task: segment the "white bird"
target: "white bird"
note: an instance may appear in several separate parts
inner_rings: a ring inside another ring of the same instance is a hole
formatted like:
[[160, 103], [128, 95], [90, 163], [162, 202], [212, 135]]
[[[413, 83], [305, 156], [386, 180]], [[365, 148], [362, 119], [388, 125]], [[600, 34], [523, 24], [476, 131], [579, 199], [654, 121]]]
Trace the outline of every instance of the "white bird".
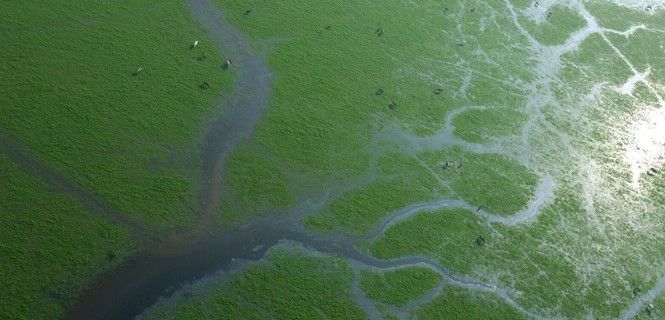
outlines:
[[194, 42], [192, 46], [192, 48], [194, 48], [198, 45], [199, 41], [197, 40], [195, 41]]

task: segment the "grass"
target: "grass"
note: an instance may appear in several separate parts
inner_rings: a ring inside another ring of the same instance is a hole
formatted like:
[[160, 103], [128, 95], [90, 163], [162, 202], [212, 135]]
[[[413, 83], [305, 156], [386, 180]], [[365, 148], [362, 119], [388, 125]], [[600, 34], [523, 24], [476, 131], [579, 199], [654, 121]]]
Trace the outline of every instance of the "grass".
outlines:
[[598, 20], [599, 24], [607, 28], [623, 31], [629, 29], [633, 25], [638, 25], [643, 23], [649, 26], [656, 27], [662, 27], [663, 21], [665, 14], [661, 11], [657, 11], [647, 12], [645, 7], [635, 7], [634, 9], [628, 10], [616, 4], [611, 2], [590, 1], [585, 4], [587, 8], [594, 16]]
[[[627, 115], [654, 96], [638, 85], [635, 99], [606, 89], [623, 84], [633, 73], [601, 36], [592, 34], [578, 49], [562, 56], [562, 70], [554, 76], [550, 89], [526, 85], [541, 75], [528, 42], [512, 24], [503, 2], [422, 2], [406, 5], [395, 0], [377, 4], [348, 2], [260, 1], [237, 2], [218, 0], [233, 22], [254, 39], [256, 48], [268, 51], [268, 59], [276, 74], [269, 112], [257, 130], [256, 139], [295, 171], [314, 180], [327, 181], [375, 170], [380, 173], [376, 181], [338, 197], [305, 224], [323, 233], [342, 229], [363, 235], [389, 213], [414, 202], [446, 196], [463, 199], [498, 215], [510, 215], [526, 207], [538, 183], [537, 171], [553, 174], [557, 193], [538, 219], [516, 227], [488, 223], [466, 210], [443, 210], [416, 215], [391, 227], [386, 234], [370, 246], [370, 252], [381, 259], [422, 254], [450, 268], [455, 273], [508, 288], [517, 302], [528, 309], [554, 316], [614, 318], [633, 300], [632, 287], [650, 288], [660, 276], [659, 250], [663, 249], [661, 191], [652, 189], [648, 195], [626, 188], [622, 140], [616, 137], [625, 130]], [[488, 106], [487, 111], [464, 112], [453, 120], [456, 135], [471, 142], [486, 143], [497, 137], [513, 137], [528, 119], [537, 130], [526, 136], [528, 148], [506, 145], [507, 153], [520, 159], [494, 154], [474, 154], [455, 147], [422, 152], [373, 165], [373, 136], [387, 127], [396, 127], [417, 136], [428, 136], [440, 130], [448, 113], [464, 106]], [[496, 296], [449, 289], [443, 295], [417, 313], [418, 317], [447, 318], [468, 317], [518, 319], [514, 309], [496, 300]], [[548, 19], [539, 25], [521, 16], [520, 21], [544, 44], [558, 44], [585, 23], [566, 6], [556, 5]], [[635, 22], [662, 29], [662, 14], [648, 15], [601, 2], [584, 2], [602, 26], [624, 30]], [[607, 35], [642, 71], [648, 63], [656, 71], [660, 61], [654, 56], [658, 42], [649, 32], [638, 31], [633, 39]], [[607, 85], [596, 100], [588, 98], [600, 81]], [[530, 0], [512, 1], [521, 8], [534, 4]], [[479, 247], [475, 240], [481, 234], [487, 243]], [[445, 160], [453, 164], [451, 169], [440, 169]], [[558, 103], [545, 103], [552, 92]], [[637, 50], [641, 42], [650, 42], [644, 51]], [[662, 79], [661, 70], [653, 72], [653, 79]], [[393, 111], [387, 106], [393, 100], [398, 105]], [[374, 32], [380, 28], [386, 32], [381, 38]], [[527, 109], [527, 103], [543, 105]], [[395, 163], [394, 169], [387, 170], [386, 164]], [[241, 14], [251, 8], [250, 16]], [[398, 11], [400, 19], [391, 18]], [[381, 87], [383, 95], [374, 94]]]
[[[536, 223], [514, 228], [495, 226], [490, 228], [471, 212], [463, 210], [445, 210], [417, 215], [392, 227], [384, 236], [371, 245], [370, 252], [380, 258], [387, 259], [404, 256], [422, 255], [433, 258], [449, 268], [453, 273], [467, 275], [503, 286], [509, 286], [521, 294], [516, 299], [525, 307], [556, 308], [556, 314], [572, 318], [578, 317], [587, 306], [603, 305], [603, 310], [593, 309], [597, 317], [616, 317], [631, 298], [633, 287], [650, 288], [660, 276], [659, 272], [646, 266], [659, 262], [656, 253], [663, 243], [647, 232], [613, 233], [611, 246], [604, 242], [586, 216], [581, 215], [580, 199], [571, 192], [557, 195], [555, 202], [545, 210]], [[485, 245], [479, 247], [474, 241], [480, 234], [486, 241]], [[628, 261], [639, 259], [645, 264], [638, 266]], [[619, 230], [629, 230], [629, 225]], [[614, 252], [609, 257], [607, 251]]]
[[[661, 33], [640, 29], [630, 37], [607, 34], [612, 46], [601, 35], [592, 35], [577, 49], [562, 57], [562, 70], [552, 78], [550, 89], [528, 85], [543, 76], [526, 39], [513, 24], [504, 2], [428, 1], [409, 3], [393, 0], [379, 2], [323, 1], [216, 0], [232, 22], [253, 39], [252, 46], [266, 55], [274, 74], [269, 109], [251, 140], [262, 149], [242, 148], [230, 158], [226, 172], [232, 196], [221, 201], [224, 221], [241, 222], [259, 213], [284, 209], [312, 194], [323, 194], [331, 183], [376, 172], [376, 176], [337, 197], [306, 221], [306, 227], [324, 233], [339, 231], [365, 235], [385, 216], [415, 202], [444, 198], [459, 198], [495, 214], [509, 216], [524, 208], [532, 197], [541, 172], [553, 175], [557, 193], [534, 221], [512, 227], [488, 223], [468, 210], [443, 210], [421, 213], [394, 225], [367, 250], [380, 258], [423, 255], [449, 268], [453, 273], [506, 288], [519, 305], [547, 316], [615, 318], [634, 300], [633, 287], [651, 288], [662, 275], [662, 253], [665, 248], [662, 179], [657, 176], [641, 189], [631, 188], [624, 153], [631, 142], [628, 130], [632, 116], [657, 99], [642, 83], [637, 85], [632, 97], [613, 90], [634, 75], [613, 45], [642, 72], [650, 65], [655, 89], [662, 91]], [[127, 2], [72, 4], [59, 1], [38, 6], [10, 3], [0, 14], [0, 103], [0, 125], [27, 144], [40, 159], [95, 192], [131, 217], [157, 227], [188, 226], [195, 216], [182, 213], [197, 200], [200, 164], [195, 158], [202, 128], [220, 94], [229, 88], [231, 75], [220, 70], [222, 59], [179, 2], [155, 4], [140, 0]], [[3, 306], [9, 317], [56, 318], [71, 299], [100, 271], [126, 256], [133, 248], [127, 235], [36, 180], [24, 176], [4, 160], [0, 208], [7, 223], [0, 224], [1, 248], [16, 257], [9, 265], [0, 260]], [[185, 319], [208, 318], [366, 318], [351, 296], [352, 270], [340, 259], [282, 247], [271, 250], [265, 262], [249, 265], [228, 277], [205, 280], [150, 310], [148, 318]], [[456, 137], [479, 144], [516, 136], [527, 120], [534, 130], [503, 146], [506, 155], [473, 153], [456, 146], [427, 151], [425, 144], [413, 145], [413, 153], [387, 142], [378, 153], [376, 134], [387, 128], [400, 130], [404, 137], [427, 137], [441, 130], [449, 112], [474, 105], [488, 108], [461, 113], [453, 121]], [[442, 295], [416, 312], [416, 317], [519, 319], [514, 310], [489, 293], [467, 291], [447, 285]], [[383, 303], [401, 304], [430, 286], [412, 270], [377, 275], [364, 273], [364, 290]], [[664, 30], [663, 16], [592, 1], [584, 3], [602, 26], [626, 31], [633, 23]], [[584, 23], [564, 5], [556, 5], [545, 22], [538, 24], [521, 15], [519, 19], [543, 44], [558, 44]], [[203, 41], [197, 50], [186, 49], [195, 38]], [[534, 1], [518, 0], [511, 2], [523, 9]], [[208, 91], [197, 88], [203, 80], [212, 84]], [[139, 65], [145, 70], [138, 76], [131, 75]], [[92, 243], [83, 251], [73, 244]], [[43, 260], [52, 268], [35, 268]], [[487, 242], [481, 246], [475, 243], [479, 235]]]
[[518, 134], [521, 130], [522, 126], [526, 120], [526, 116], [518, 110], [508, 108], [498, 109], [475, 110], [469, 110], [455, 117], [452, 123], [454, 127], [454, 135], [468, 142], [479, 143], [488, 143], [503, 137], [512, 136]]
[[[480, 207], [489, 212], [500, 215], [511, 215], [524, 208], [532, 197], [538, 184], [538, 177], [527, 168], [521, 164], [504, 156], [495, 154], [476, 154], [462, 151], [458, 146], [434, 152], [423, 153], [419, 156], [432, 167], [436, 168], [437, 173], [442, 180], [449, 181], [452, 189], [457, 197], [468, 201], [473, 205]], [[446, 170], [440, 166], [446, 162], [450, 164]]]
[[544, 21], [535, 21], [529, 18], [523, 16], [520, 21], [525, 28], [531, 33], [538, 42], [544, 45], [559, 45], [564, 43], [572, 33], [586, 26], [586, 22], [580, 14], [576, 10], [565, 4], [553, 4], [544, 16]]
[[419, 319], [443, 319], [452, 320], [475, 319], [498, 320], [505, 320], [526, 319], [521, 314], [509, 305], [502, 301], [498, 300], [492, 293], [476, 292], [450, 285], [445, 287], [444, 292], [438, 297], [428, 304], [422, 307], [413, 314]]
[[433, 199], [439, 194], [446, 193], [438, 183], [415, 159], [395, 154], [391, 154], [382, 158], [380, 163], [382, 178], [377, 181], [348, 193], [333, 201], [317, 215], [310, 216], [306, 222], [306, 226], [319, 232], [325, 232], [341, 228], [360, 234], [368, 233], [378, 223], [382, 217], [411, 203]]
[[51, 319], [60, 318], [67, 308], [71, 306], [80, 293], [102, 273], [112, 269], [135, 251], [136, 245], [128, 233], [120, 227], [110, 224], [98, 213], [89, 211], [68, 196], [53, 190], [43, 182], [21, 171], [18, 166], [0, 154], [0, 251], [2, 255], [0, 262], [0, 319]]
[[420, 297], [428, 291], [435, 288], [437, 284], [442, 280], [439, 274], [427, 268], [417, 267], [412, 267], [383, 272], [369, 271], [362, 271], [360, 285], [362, 289], [368, 297], [376, 301], [386, 304], [398, 306], [404, 306], [409, 302]]
[[455, 209], [420, 214], [387, 230], [384, 236], [370, 246], [371, 253], [379, 258], [386, 259], [403, 256], [418, 255], [436, 257], [446, 266], [461, 273], [470, 272], [474, 263], [487, 249], [476, 245], [477, 236], [483, 236], [489, 245], [494, 241], [489, 230], [478, 223], [478, 219], [470, 211], [459, 209]]
[[184, 294], [161, 303], [146, 314], [145, 319], [263, 319], [267, 318], [290, 319], [361, 319], [367, 317], [353, 302], [351, 292], [352, 271], [345, 261], [327, 256], [308, 253], [305, 249], [289, 245], [282, 245], [270, 250], [265, 263], [252, 263], [239, 272], [226, 277], [211, 279], [209, 284], [202, 284], [208, 289], [195, 288], [188, 294]]
[[285, 173], [281, 171], [280, 167], [269, 159], [259, 153], [246, 148], [241, 148], [230, 157], [226, 168], [226, 177], [232, 193], [231, 198], [225, 199], [222, 208], [222, 220], [225, 225], [237, 220], [231, 216], [234, 212], [251, 214], [270, 209], [284, 209], [294, 203], [294, 197], [289, 187], [289, 182]]
[[[200, 166], [198, 160], [192, 159], [205, 123], [221, 93], [229, 88], [231, 76], [221, 70], [222, 57], [206, 38], [206, 34], [191, 18], [183, 2], [157, 3], [141, 1], [95, 1], [76, 4], [65, 1], [52, 1], [36, 7], [20, 1], [5, 5], [0, 15], [2, 38], [0, 45], [0, 111], [3, 115], [0, 125], [28, 145], [41, 160], [72, 177], [81, 185], [100, 195], [128, 216], [157, 227], [190, 225], [193, 219], [186, 208], [196, 206]], [[204, 80], [210, 84], [209, 91], [198, 88]], [[195, 51], [188, 48], [194, 40], [201, 40]], [[143, 73], [132, 75], [141, 66]]]
[[[372, 135], [387, 125], [397, 124], [405, 130], [423, 136], [439, 131], [448, 112], [467, 105], [489, 105], [516, 111], [527, 102], [523, 92], [510, 83], [510, 78], [496, 75], [506, 74], [527, 80], [535, 76], [523, 66], [531, 63], [525, 39], [519, 37], [507, 16], [499, 14], [492, 25], [482, 21], [485, 14], [506, 13], [500, 4], [467, 5], [453, 2], [441, 3], [428, 2], [406, 7], [395, 0], [380, 4], [362, 4], [334, 1], [311, 3], [295, 1], [290, 3], [255, 0], [241, 3], [218, 0], [227, 17], [252, 38], [257, 49], [267, 51], [268, 60], [275, 73], [270, 104], [266, 117], [257, 127], [256, 140], [281, 162], [289, 165], [291, 170], [317, 185], [325, 185], [329, 181], [357, 175], [372, 169]], [[389, 177], [348, 195], [332, 204], [320, 215], [310, 218], [307, 223], [312, 228], [322, 231], [345, 227], [356, 233], [366, 232], [382, 216], [407, 203], [427, 198], [419, 183], [413, 188], [415, 182]], [[470, 113], [456, 122], [458, 132], [472, 140], [484, 139], [491, 135], [513, 134], [518, 123], [513, 117], [514, 128], [506, 130], [498, 125], [485, 130], [488, 120], [478, 124]], [[512, 42], [510, 57], [494, 47], [506, 42]], [[400, 12], [405, 17], [397, 21], [390, 18], [392, 12]], [[386, 33], [380, 38], [375, 32], [380, 26]], [[393, 101], [399, 106], [392, 111], [388, 106]], [[435, 14], [440, 15], [439, 19], [422, 19]], [[461, 30], [457, 29], [457, 21], [462, 21]], [[442, 89], [442, 94], [435, 94], [435, 89]], [[381, 88], [384, 94], [374, 94]], [[303, 10], [293, 11], [295, 5]]]
[[[451, 2], [439, 3], [431, 2], [415, 4], [406, 8], [399, 1], [390, 1], [379, 4], [359, 4], [346, 1], [327, 1], [314, 3], [301, 1], [281, 2], [255, 0], [240, 3], [220, 0], [220, 4], [232, 21], [253, 38], [261, 40], [277, 39], [276, 44], [269, 47], [268, 58], [277, 75], [274, 83], [270, 108], [265, 120], [258, 126], [256, 137], [276, 155], [304, 174], [323, 180], [358, 174], [368, 168], [369, 158], [365, 151], [371, 140], [371, 133], [385, 124], [397, 121], [418, 135], [427, 135], [439, 129], [447, 111], [467, 104], [502, 103], [510, 106], [516, 101], [513, 96], [484, 83], [505, 80], [484, 77], [488, 74], [501, 74], [497, 69], [505, 68], [523, 74], [521, 65], [509, 63], [500, 68], [471, 53], [479, 46], [501, 42], [506, 36], [500, 27], [508, 27], [509, 20], [499, 18], [497, 29], [488, 27], [484, 32], [472, 31], [486, 6], [479, 6], [475, 13], [466, 12], [471, 8]], [[477, 41], [469, 39], [467, 48], [456, 45], [460, 37], [456, 30], [457, 15], [466, 15], [464, 30], [478, 37]], [[470, 71], [474, 79], [468, 93], [460, 94], [460, 88]], [[421, 19], [447, 9], [447, 13], [435, 20]], [[404, 19], [391, 19], [392, 12], [400, 12]], [[381, 26], [386, 34], [379, 38], [375, 32]], [[387, 106], [394, 100], [399, 106], [391, 111]], [[478, 74], [472, 73], [471, 64], [478, 65]], [[436, 88], [442, 88], [444, 93], [440, 95], [433, 94]], [[468, 63], [454, 68], [461, 58]], [[382, 88], [385, 94], [378, 96], [374, 93]], [[242, 14], [250, 8], [253, 12], [246, 17]], [[501, 53], [488, 50], [490, 56]], [[256, 46], [262, 48], [262, 41], [257, 41]], [[302, 10], [291, 10], [295, 6]]]

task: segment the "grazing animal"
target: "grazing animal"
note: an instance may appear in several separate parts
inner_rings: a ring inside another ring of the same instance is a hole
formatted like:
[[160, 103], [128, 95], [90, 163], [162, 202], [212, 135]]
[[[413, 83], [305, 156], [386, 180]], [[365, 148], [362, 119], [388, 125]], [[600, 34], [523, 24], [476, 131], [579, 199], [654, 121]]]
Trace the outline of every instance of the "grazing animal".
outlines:
[[383, 89], [379, 88], [375, 93], [378, 97], [379, 96], [383, 94], [384, 93]]
[[205, 81], [200, 85], [201, 89], [206, 90], [211, 86]]
[[388, 106], [390, 110], [395, 110], [397, 107], [397, 103], [394, 101], [392, 101]]
[[246, 12], [242, 15], [246, 16], [250, 15], [252, 12], [251, 8], [250, 10], [244, 11]]
[[482, 236], [478, 236], [475, 241], [478, 246], [483, 246], [486, 242], [486, 241]]
[[380, 37], [384, 35], [384, 31], [382, 27], [379, 27], [376, 31], [377, 35]]
[[440, 95], [443, 91], [441, 88], [437, 88], [434, 92], [436, 95]]

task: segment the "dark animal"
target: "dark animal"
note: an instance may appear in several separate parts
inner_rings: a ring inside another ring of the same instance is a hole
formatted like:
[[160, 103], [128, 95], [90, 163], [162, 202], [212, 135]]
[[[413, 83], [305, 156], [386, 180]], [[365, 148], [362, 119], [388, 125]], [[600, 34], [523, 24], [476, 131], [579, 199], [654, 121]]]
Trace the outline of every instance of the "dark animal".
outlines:
[[486, 242], [486, 241], [482, 236], [478, 236], [475, 241], [478, 246], [483, 246]]

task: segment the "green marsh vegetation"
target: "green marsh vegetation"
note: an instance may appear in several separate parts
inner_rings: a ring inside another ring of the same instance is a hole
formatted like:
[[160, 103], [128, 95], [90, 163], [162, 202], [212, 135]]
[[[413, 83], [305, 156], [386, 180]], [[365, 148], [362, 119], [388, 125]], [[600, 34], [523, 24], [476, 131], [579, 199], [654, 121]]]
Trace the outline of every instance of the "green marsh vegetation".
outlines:
[[425, 305], [415, 312], [413, 315], [419, 319], [448, 319], [452, 320], [475, 319], [499, 320], [512, 319], [526, 319], [511, 306], [498, 299], [490, 293], [486, 292], [477, 292], [466, 289], [453, 286], [445, 286], [441, 295], [431, 302]]
[[[276, 72], [270, 108], [265, 120], [258, 126], [256, 138], [279, 157], [313, 179], [327, 180], [361, 173], [368, 169], [370, 156], [366, 151], [376, 130], [397, 121], [407, 129], [420, 135], [426, 135], [438, 131], [447, 111], [469, 104], [495, 103], [513, 106], [520, 99], [512, 94], [483, 84], [496, 79], [486, 79], [483, 75], [500, 74], [497, 69], [511, 68], [520, 72], [525, 69], [509, 62], [504, 67], [487, 64], [471, 53], [486, 42], [471, 41], [463, 47], [458, 45], [462, 37], [456, 30], [458, 13], [466, 16], [464, 28], [473, 28], [472, 21], [479, 19], [482, 6], [474, 13], [468, 12], [471, 8], [455, 3], [422, 3], [411, 6], [406, 10], [401, 3], [391, 1], [379, 4], [350, 4], [343, 1], [327, 1], [316, 3], [281, 3], [265, 1], [252, 1], [241, 3], [219, 1], [231, 20], [256, 40], [256, 46], [267, 51], [269, 62]], [[481, 74], [471, 85], [468, 92], [457, 92], [465, 77]], [[493, 29], [485, 32], [497, 36], [487, 40], [499, 41], [504, 34]], [[440, 11], [435, 22], [424, 18]], [[391, 19], [392, 12], [400, 12], [402, 19]], [[510, 22], [506, 19], [497, 22], [508, 27]], [[398, 105], [393, 111], [388, 107], [393, 101]], [[242, 15], [248, 8], [252, 8], [251, 15]], [[379, 29], [384, 30], [384, 35], [376, 36]], [[291, 10], [295, 5], [303, 10]], [[444, 94], [434, 94], [440, 88]], [[465, 63], [455, 66], [462, 59]]]
[[[83, 3], [56, 1], [35, 5], [20, 1], [2, 4], [0, 19], [0, 132], [16, 138], [46, 167], [53, 169], [109, 204], [129, 219], [158, 234], [168, 229], [192, 226], [197, 214], [201, 166], [198, 160], [199, 146], [208, 117], [214, 116], [219, 96], [230, 88], [231, 73], [222, 71], [223, 56], [207, 41], [206, 32], [195, 23], [183, 2], [156, 3], [148, 1], [90, 1]], [[99, 213], [84, 208], [76, 200], [54, 190], [38, 177], [19, 170], [17, 165], [0, 154], [0, 253], [0, 319], [59, 319], [80, 294], [104, 273], [110, 271], [138, 251], [142, 243], [121, 226], [114, 225]], [[204, 81], [210, 86], [206, 91], [200, 87]], [[196, 39], [200, 41], [195, 48], [190, 47]]]
[[308, 227], [319, 232], [324, 232], [342, 228], [361, 234], [368, 233], [379, 221], [382, 217], [390, 213], [417, 201], [432, 199], [447, 193], [445, 189], [414, 159], [397, 154], [391, 154], [382, 158], [379, 163], [381, 178], [379, 180], [345, 194], [341, 198], [334, 200], [318, 214], [309, 217], [304, 224]]
[[191, 288], [191, 292], [178, 295], [157, 305], [144, 315], [145, 319], [262, 319], [269, 318], [292, 319], [362, 319], [367, 316], [354, 302], [351, 291], [352, 270], [345, 260], [323, 255], [313, 254], [304, 248], [289, 244], [284, 244], [269, 250], [264, 262], [253, 263], [241, 268], [238, 272], [227, 276], [210, 279], [210, 283], [199, 283], [206, 288]]
[[20, 170], [18, 166], [0, 153], [0, 249], [1, 255], [0, 268], [0, 319], [48, 319], [59, 318], [83, 290], [89, 286], [102, 272], [110, 270], [136, 251], [138, 245], [128, 232], [121, 227], [113, 225], [97, 212], [90, 212], [70, 197], [51, 188], [37, 178]]
[[572, 6], [565, 3], [555, 4], [551, 6], [546, 10], [540, 10], [531, 3], [523, 8], [531, 8], [535, 13], [533, 17], [528, 17], [522, 16], [520, 20], [522, 24], [534, 37], [538, 42], [544, 45], [561, 45], [569, 38], [572, 33], [581, 29], [586, 26], [586, 22], [576, 9]]
[[226, 169], [226, 177], [232, 193], [225, 198], [221, 210], [221, 225], [232, 225], [247, 218], [233, 216], [239, 214], [246, 214], [250, 216], [270, 210], [278, 210], [283, 209], [293, 204], [295, 200], [293, 194], [289, 188], [289, 178], [275, 162], [260, 153], [249, 148], [242, 148], [235, 151], [228, 161]]
[[[659, 233], [659, 190], [647, 197], [629, 188], [630, 171], [625, 164], [627, 114], [658, 99], [643, 83], [637, 83], [631, 97], [612, 88], [621, 86], [634, 74], [624, 59], [631, 61], [640, 73], [652, 66], [648, 81], [662, 80], [657, 39], [663, 35], [648, 28], [662, 29], [662, 12], [651, 14], [599, 1], [582, 2], [602, 27], [623, 31], [643, 23], [647, 27], [627, 36], [611, 33], [589, 35], [559, 58], [533, 49], [512, 19], [506, 3], [424, 2], [407, 6], [397, 2], [355, 5], [351, 11], [348, 3], [277, 3], [259, 0], [240, 4], [220, 0], [221, 7], [234, 14], [252, 8], [251, 16], [231, 15], [237, 25], [257, 40], [256, 47], [264, 49], [277, 73], [270, 110], [255, 137], [276, 155], [315, 180], [358, 174], [391, 157], [371, 151], [376, 133], [395, 126], [406, 135], [426, 138], [440, 131], [448, 113], [468, 105], [486, 108], [468, 110], [451, 119], [455, 136], [470, 143], [496, 145], [502, 154], [478, 154], [460, 147], [413, 147], [415, 151], [398, 161], [398, 170], [388, 175], [379, 164], [379, 179], [332, 201], [324, 210], [305, 221], [307, 227], [324, 232], [341, 229], [364, 235], [384, 216], [409, 204], [449, 196], [463, 199], [497, 215], [509, 216], [524, 208], [532, 196], [543, 171], [555, 176], [556, 191], [535, 221], [513, 227], [488, 223], [470, 211], [455, 209], [419, 214], [392, 227], [369, 250], [381, 259], [419, 254], [437, 260], [457, 274], [467, 275], [509, 288], [523, 307], [575, 318], [591, 313], [599, 317], [616, 317], [632, 298], [632, 286], [651, 287], [659, 276], [657, 250], [664, 245]], [[537, 20], [533, 1], [513, 1], [518, 22], [543, 46], [561, 44], [587, 24], [575, 5], [560, 4], [547, 8]], [[392, 150], [408, 149], [390, 141], [383, 145]], [[479, 234], [488, 241], [483, 247], [474, 243]], [[387, 12], [400, 12], [400, 20], [391, 19]], [[439, 170], [445, 160], [451, 163], [449, 170]], [[633, 219], [648, 219], [638, 228]], [[639, 50], [641, 42], [647, 42], [645, 51]], [[586, 307], [606, 305], [602, 310]], [[626, 57], [616, 54], [615, 45]], [[452, 164], [463, 163], [460, 171]], [[294, 4], [303, 10], [290, 10]]]
[[[455, 135], [465, 141], [483, 144], [498, 141], [508, 155], [476, 154], [455, 147], [421, 153], [398, 162], [404, 168], [387, 180], [382, 171], [377, 182], [349, 193], [306, 221], [314, 229], [327, 231], [342, 227], [363, 234], [386, 215], [411, 203], [453, 194], [496, 214], [508, 216], [522, 209], [533, 196], [540, 171], [554, 174], [557, 184], [552, 202], [534, 222], [512, 228], [487, 223], [467, 210], [447, 210], [419, 215], [390, 228], [370, 249], [377, 257], [390, 258], [419, 254], [435, 258], [455, 272], [493, 281], [522, 293], [519, 304], [575, 318], [585, 314], [587, 307], [607, 303], [609, 307], [593, 311], [596, 316], [615, 317], [632, 297], [630, 286], [650, 287], [660, 275], [653, 266], [657, 264], [655, 251], [663, 245], [657, 234], [658, 206], [647, 204], [624, 183], [611, 184], [631, 179], [622, 158], [627, 139], [617, 146], [606, 142], [616, 140], [616, 133], [625, 131], [626, 116], [642, 103], [656, 102], [654, 95], [638, 82], [632, 97], [603, 88], [596, 102], [587, 100], [601, 81], [606, 87], [623, 85], [633, 72], [602, 36], [594, 33], [562, 56], [561, 66], [547, 65], [537, 67], [540, 58], [529, 50], [528, 40], [516, 29], [503, 3], [488, 4], [420, 3], [407, 8], [393, 2], [374, 8], [366, 4], [349, 11], [344, 3], [320, 4], [301, 3], [299, 12], [288, 11], [288, 5], [258, 1], [241, 5], [253, 8], [252, 16], [235, 18], [238, 25], [257, 39], [283, 39], [267, 49], [272, 64], [283, 78], [276, 81], [271, 111], [256, 136], [284, 159], [296, 159], [295, 166], [311, 155], [280, 150], [279, 145], [305, 145], [327, 163], [314, 163], [312, 177], [352, 173], [363, 169], [363, 154], [370, 149], [357, 142], [373, 140], [348, 136], [363, 131], [372, 134], [396, 123], [403, 130], [424, 137], [439, 131], [447, 113], [466, 105], [489, 107], [458, 114], [452, 121]], [[542, 23], [531, 19], [526, 11], [534, 2], [524, 1], [515, 4], [518, 20], [543, 45], [558, 45], [587, 24], [574, 6], [556, 5], [545, 11]], [[607, 38], [642, 72], [651, 64], [652, 72], [648, 80], [662, 79], [656, 54], [659, 32], [640, 29], [629, 37], [607, 33]], [[622, 31], [643, 23], [649, 28], [662, 28], [661, 12], [651, 15], [598, 1], [584, 3], [602, 26]], [[310, 121], [322, 127], [293, 125], [301, 130], [293, 134], [280, 129], [296, 111], [301, 122]], [[404, 13], [404, 21], [412, 20], [407, 37], [401, 25], [384, 16], [384, 11]], [[648, 211], [638, 215], [648, 219], [647, 228], [637, 231], [631, 221], [633, 213]], [[439, 170], [442, 161], [463, 162], [462, 170]], [[286, 25], [270, 25], [266, 16], [288, 16]], [[388, 71], [396, 86], [381, 84], [376, 75]], [[428, 174], [427, 167], [451, 187], [442, 186]], [[240, 5], [220, 2], [233, 13], [243, 10]], [[549, 82], [537, 79], [549, 70], [556, 70]], [[474, 241], [480, 233], [488, 243], [479, 248]], [[320, 12], [326, 12], [331, 22], [314, 18]], [[302, 58], [318, 62], [299, 68]], [[300, 88], [302, 77], [311, 78], [317, 79]], [[381, 38], [371, 32], [380, 27], [386, 32]], [[336, 120], [351, 114], [357, 117], [350, 122]], [[632, 258], [645, 263], [639, 267], [627, 261]], [[319, 53], [315, 47], [331, 46], [325, 53]], [[361, 161], [346, 159], [346, 153], [356, 155]], [[646, 51], [638, 50], [640, 42], [648, 42]], [[343, 134], [334, 139], [328, 131], [339, 131]], [[394, 110], [385, 107], [393, 100], [398, 104]], [[541, 131], [522, 131], [525, 124]], [[427, 92], [442, 87], [441, 96]], [[372, 95], [378, 87], [384, 90], [381, 96]], [[349, 49], [347, 54], [336, 53], [339, 48]], [[352, 19], [362, 14], [366, 19]]]
[[[225, 227], [240, 224], [259, 214], [285, 211], [312, 194], [325, 193], [330, 183], [373, 173], [373, 177], [335, 197], [303, 221], [306, 228], [324, 234], [367, 235], [388, 215], [413, 204], [447, 198], [463, 200], [499, 217], [510, 217], [526, 207], [544, 175], [553, 175], [555, 189], [533, 219], [513, 226], [490, 222], [472, 210], [448, 208], [425, 211], [393, 224], [373, 242], [358, 245], [381, 260], [419, 255], [449, 268], [454, 275], [475, 279], [504, 289], [523, 309], [545, 316], [616, 318], [636, 299], [635, 288], [650, 289], [662, 278], [664, 204], [662, 176], [645, 173], [649, 166], [662, 169], [657, 146], [640, 146], [639, 136], [655, 137], [659, 134], [641, 121], [663, 97], [663, 60], [658, 58], [664, 27], [662, 11], [631, 10], [602, 1], [573, 1], [536, 11], [534, 1], [446, 1], [359, 3], [348, 1], [217, 1], [229, 19], [251, 38], [254, 50], [265, 53], [274, 74], [268, 111], [248, 146], [239, 148], [228, 160], [225, 173], [230, 195], [221, 201], [220, 219]], [[219, 69], [223, 59], [204, 40], [196, 51], [186, 49], [194, 39], [205, 39], [181, 3], [155, 4], [139, 3], [50, 4], [27, 10], [16, 3], [0, 14], [3, 41], [0, 47], [2, 85], [0, 125], [24, 142], [39, 158], [101, 196], [130, 217], [158, 228], [190, 225], [196, 216], [185, 212], [197, 200], [198, 160], [193, 160], [203, 120], [211, 113], [219, 95], [229, 88], [230, 76]], [[148, 311], [147, 318], [363, 318], [367, 316], [352, 295], [354, 273], [344, 259], [279, 247], [270, 251], [262, 263], [252, 263], [225, 277], [202, 282]], [[521, 315], [495, 293], [462, 289], [446, 284], [440, 296], [416, 310], [413, 317], [521, 319]], [[404, 270], [380, 274], [363, 274], [360, 286], [371, 299], [397, 306], [418, 295], [434, 277]], [[99, 271], [115, 262], [96, 265], [110, 247], [120, 260], [133, 246], [116, 229], [76, 266]], [[598, 28], [569, 47], [552, 47], [587, 25], [581, 5], [611, 32]], [[52, 292], [74, 292], [87, 276], [56, 288]], [[59, 314], [53, 304], [46, 305], [44, 314]], [[523, 30], [541, 44], [533, 48]], [[16, 226], [9, 234], [20, 234], [27, 226]], [[209, 91], [197, 88], [203, 80], [210, 83]], [[40, 193], [37, 181], [25, 190]], [[22, 296], [36, 298], [34, 286]], [[31, 196], [23, 190], [14, 202]]]
[[[231, 76], [221, 70], [222, 58], [216, 49], [206, 41], [206, 33], [191, 19], [184, 2], [154, 3], [149, 1], [91, 2], [76, 4], [64, 1], [54, 1], [38, 6], [31, 6], [23, 2], [6, 3], [0, 13], [0, 25], [3, 31], [0, 46], [0, 111], [0, 125], [22, 141], [42, 160], [105, 199], [131, 218], [159, 228], [190, 225], [195, 217], [188, 207], [196, 206], [200, 164], [188, 154], [196, 154], [206, 117], [210, 115], [221, 92], [229, 88]], [[203, 91], [199, 86], [206, 80], [211, 88]], [[197, 39], [201, 43], [191, 51], [190, 46]], [[144, 71], [134, 75], [139, 67]]]
[[378, 272], [370, 270], [363, 270], [360, 282], [360, 286], [369, 298], [388, 305], [403, 306], [409, 302], [420, 297], [428, 291], [434, 289], [441, 280], [441, 276], [436, 272], [430, 269], [421, 267], [413, 267], [409, 268], [403, 268], [392, 271]]

